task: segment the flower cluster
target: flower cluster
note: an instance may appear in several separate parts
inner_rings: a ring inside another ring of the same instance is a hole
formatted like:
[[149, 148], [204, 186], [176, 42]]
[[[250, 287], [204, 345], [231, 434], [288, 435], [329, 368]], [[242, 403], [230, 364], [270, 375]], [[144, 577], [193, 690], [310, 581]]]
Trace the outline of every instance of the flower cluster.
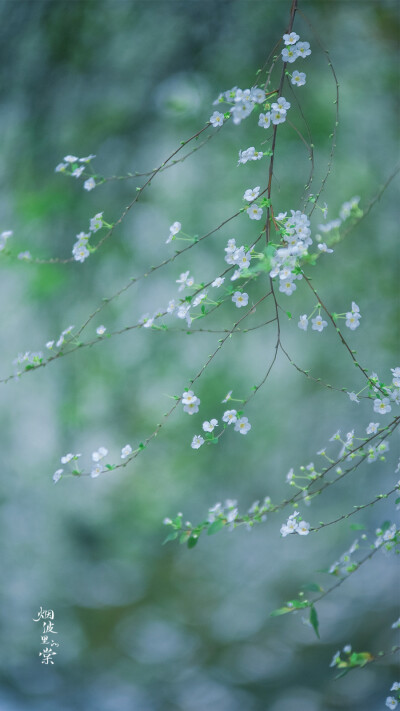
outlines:
[[397, 529], [396, 524], [390, 524], [390, 522], [386, 522], [381, 528], [376, 529], [376, 535], [377, 537], [374, 543], [375, 548], [379, 547], [385, 544], [384, 548], [388, 551], [392, 550], [396, 544], [400, 542], [399, 533], [400, 535], [400, 530]]
[[268, 155], [268, 153], [266, 152], [256, 150], [254, 146], [252, 146], [244, 150], [239, 150], [239, 154], [238, 165], [247, 163], [249, 160], [254, 161], [262, 159], [264, 155]]
[[200, 399], [196, 396], [195, 396], [193, 391], [189, 390], [190, 391], [185, 391], [182, 395], [181, 401], [184, 407], [183, 408], [184, 412], [188, 413], [189, 415], [193, 415], [199, 411]]
[[218, 503], [214, 506], [208, 509], [208, 514], [207, 519], [195, 527], [188, 521], [183, 524], [183, 513], [178, 513], [174, 520], [168, 517], [163, 520], [164, 525], [169, 526], [172, 530], [164, 542], [172, 541], [179, 536], [180, 543], [187, 543], [189, 547], [193, 547], [196, 543], [201, 533], [206, 530], [210, 535], [227, 526], [230, 531], [239, 525], [244, 525], [249, 531], [253, 528], [255, 524], [267, 521], [267, 512], [271, 510], [272, 506], [270, 497], [265, 497], [262, 503], [258, 500], [253, 503], [246, 514], [240, 515], [238, 509], [236, 500], [227, 499], [224, 504]]
[[310, 222], [306, 214], [299, 211], [291, 210], [291, 217], [288, 217], [286, 212], [278, 215], [275, 219], [276, 223], [280, 225], [280, 230], [282, 241], [284, 246], [277, 248], [274, 255], [271, 259], [271, 266], [270, 277], [273, 278], [279, 276], [280, 285], [278, 290], [290, 296], [296, 289], [295, 279], [302, 279], [301, 273], [296, 273], [296, 269], [299, 264], [299, 259], [308, 253], [307, 249], [312, 243], [310, 226]]
[[[243, 90], [237, 87], [231, 89], [220, 94], [214, 105], [226, 102], [231, 105], [229, 112], [232, 118], [234, 124], [240, 124], [241, 121], [249, 116], [257, 104], [262, 104], [266, 99], [265, 91], [256, 86], [252, 88]], [[210, 117], [210, 121], [214, 127], [222, 125], [224, 119], [224, 115], [218, 112], [214, 112], [214, 114]]]
[[[339, 229], [342, 223], [352, 216], [359, 217], [362, 215], [362, 211], [359, 209], [358, 205], [360, 200], [360, 196], [355, 196], [345, 203], [341, 206], [339, 214], [341, 216], [329, 222], [323, 223], [318, 225], [318, 230], [324, 233], [328, 233], [334, 230]], [[324, 217], [326, 217], [326, 210], [324, 213]]]
[[241, 276], [242, 271], [250, 266], [251, 258], [251, 249], [247, 251], [243, 245], [238, 247], [234, 238], [228, 240], [227, 246], [225, 249], [226, 255], [225, 260], [229, 265], [237, 267], [237, 268], [231, 278], [232, 282]]
[[283, 538], [290, 534], [295, 533], [305, 536], [304, 535], [309, 535], [310, 525], [308, 522], [302, 520], [300, 515], [298, 511], [296, 511], [289, 516], [287, 522], [281, 526], [280, 532]]
[[72, 252], [75, 261], [83, 263], [90, 254], [91, 249], [89, 245], [89, 241], [91, 234], [96, 232], [102, 228], [103, 224], [103, 212], [97, 214], [90, 220], [89, 233], [80, 232], [80, 233], [76, 235], [76, 241], [73, 247]]
[[283, 39], [285, 43], [285, 48], [281, 51], [282, 56], [282, 60], [286, 63], [292, 63], [299, 57], [303, 58], [303, 59], [311, 54], [310, 44], [307, 42], [299, 42], [300, 36], [294, 32], [290, 32], [292, 33], [283, 35]]
[[260, 113], [259, 117], [258, 126], [259, 126], [265, 129], [269, 128], [271, 123], [274, 125], [278, 125], [286, 121], [287, 111], [290, 109], [291, 105], [284, 97], [279, 97], [276, 101], [271, 104], [271, 111], [267, 111], [266, 113]]
[[[91, 478], [96, 478], [101, 474], [115, 469], [116, 465], [110, 464], [100, 464], [108, 455], [108, 449], [102, 446], [92, 452], [91, 457], [92, 462], [89, 474]], [[69, 453], [61, 457], [61, 464], [65, 465], [70, 464], [73, 468], [67, 474], [76, 476], [80, 476], [84, 474], [75, 464], [82, 455], [78, 454]], [[126, 444], [121, 450], [120, 455], [121, 460], [127, 459], [135, 453], [130, 445]], [[52, 477], [54, 483], [57, 483], [62, 477], [65, 470], [61, 468], [55, 471]], [[142, 443], [136, 451], [145, 448]]]
[[[331, 565], [328, 571], [330, 575], [343, 575], [351, 572], [357, 568], [358, 564], [352, 561], [352, 556], [359, 548], [359, 542], [357, 538], [352, 544], [349, 549], [342, 554], [340, 558]], [[365, 538], [365, 535], [362, 537]]]
[[[72, 155], [68, 155], [64, 157], [63, 161], [56, 166], [55, 171], [63, 173], [71, 177], [80, 178], [85, 171], [86, 166], [97, 156], [91, 155], [80, 158]], [[93, 177], [89, 177], [84, 183], [84, 190], [90, 191], [97, 185]]]

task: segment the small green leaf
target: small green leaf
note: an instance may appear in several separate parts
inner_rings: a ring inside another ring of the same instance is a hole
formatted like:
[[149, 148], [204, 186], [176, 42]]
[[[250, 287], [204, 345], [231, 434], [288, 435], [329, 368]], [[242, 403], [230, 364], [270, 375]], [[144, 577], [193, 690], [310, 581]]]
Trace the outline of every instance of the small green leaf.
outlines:
[[310, 611], [310, 615], [309, 619], [311, 624], [313, 627], [317, 637], [320, 638], [319, 631], [319, 625], [318, 616], [315, 608], [312, 604]]
[[302, 585], [302, 589], [305, 590], [313, 592], [323, 592], [323, 588], [319, 585], [313, 582], [312, 582]]
[[286, 607], [282, 607], [275, 610], [270, 613], [270, 617], [273, 617], [283, 615], [293, 611], [294, 608], [285, 606]]
[[208, 535], [212, 535], [216, 533], [224, 527], [225, 523], [226, 522], [222, 519], [218, 519], [212, 523], [209, 527], [207, 531]]
[[286, 313], [289, 319], [293, 318], [292, 317], [292, 315], [290, 311], [286, 311]]
[[197, 544], [198, 540], [199, 540], [197, 536], [190, 536], [187, 542], [187, 545], [189, 549], [192, 549]]
[[174, 531], [176, 532], [171, 532], [164, 540], [162, 545], [165, 545], [166, 543], [176, 539], [178, 536], [178, 532]]

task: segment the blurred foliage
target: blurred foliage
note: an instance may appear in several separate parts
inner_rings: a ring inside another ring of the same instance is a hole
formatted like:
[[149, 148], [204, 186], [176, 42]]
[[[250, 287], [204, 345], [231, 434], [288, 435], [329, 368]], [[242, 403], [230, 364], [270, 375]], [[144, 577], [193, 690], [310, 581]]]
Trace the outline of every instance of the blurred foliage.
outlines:
[[[236, 497], [243, 508], [268, 494], [278, 500], [287, 494], [286, 472], [310, 461], [336, 430], [364, 429], [370, 420], [370, 404], [353, 405], [342, 393], [325, 391], [301, 376], [281, 356], [267, 384], [247, 408], [252, 430], [244, 441], [231, 433], [216, 447], [190, 450], [194, 421], [178, 412], [144, 453], [127, 469], [96, 480], [64, 480], [54, 487], [50, 477], [66, 451], [90, 452], [103, 444], [116, 453], [124, 443], [143, 441], [169, 406], [168, 395], [179, 394], [216, 345], [216, 334], [162, 333], [138, 330], [77, 353], [2, 387], [0, 431], [3, 472], [0, 494], [0, 528], [3, 541], [0, 625], [2, 640], [0, 706], [7, 711], [137, 711], [278, 711], [379, 710], [394, 678], [392, 657], [334, 682], [329, 663], [333, 653], [347, 643], [372, 653], [396, 643], [390, 625], [398, 616], [392, 560], [379, 556], [318, 606], [320, 642], [298, 614], [273, 619], [268, 616], [310, 580], [327, 580], [318, 570], [328, 567], [356, 537], [347, 522], [305, 540], [279, 539], [279, 516], [249, 533], [243, 530], [203, 538], [194, 550], [162, 545], [162, 518], [181, 510], [192, 521], [202, 520], [215, 501]], [[107, 176], [152, 169], [209, 118], [216, 95], [234, 85], [248, 87], [286, 26], [290, 3], [255, 0], [182, 1], [88, 0], [8, 0], [0, 3], [1, 230], [13, 229], [13, 249], [68, 259], [76, 236], [98, 210], [113, 222], [132, 198], [140, 179], [109, 183], [86, 194], [81, 183], [53, 172], [63, 155], [96, 153], [95, 170]], [[165, 242], [170, 224], [178, 218], [188, 232], [202, 235], [236, 210], [245, 187], [266, 183], [265, 163], [236, 167], [238, 149], [259, 143], [260, 131], [249, 118], [238, 127], [228, 126], [185, 162], [162, 173], [101, 250], [83, 264], [37, 266], [4, 259], [0, 260], [3, 313], [0, 345], [2, 376], [8, 375], [17, 352], [37, 350], [71, 324], [80, 325], [103, 298], [172, 250]], [[394, 169], [398, 67], [395, 60], [399, 18], [395, 2], [299, 2], [330, 54], [340, 81], [340, 124], [333, 170], [323, 196], [332, 219], [343, 202], [358, 193], [363, 208]], [[362, 327], [350, 335], [362, 361], [385, 377], [396, 364], [396, 259], [398, 204], [392, 184], [370, 215], [329, 258], [319, 260], [314, 279], [331, 308], [343, 313], [355, 299], [363, 312]], [[130, 324], [175, 296], [175, 279], [187, 268], [200, 280], [223, 267], [223, 247], [230, 236], [251, 244], [255, 228], [245, 216], [111, 304], [89, 328], [105, 323], [109, 331]], [[229, 389], [242, 398], [266, 370], [274, 343], [274, 333], [264, 329], [232, 338], [196, 388], [205, 418], [220, 414], [216, 407]], [[313, 302], [300, 288], [288, 305], [295, 317], [284, 325], [283, 340], [294, 359], [317, 376], [353, 391], [361, 381], [333, 333], [303, 335], [296, 327], [297, 319]], [[313, 47], [301, 100], [316, 150], [316, 186], [326, 171], [334, 113], [334, 87], [324, 55], [303, 15], [297, 16], [295, 28]], [[332, 518], [391, 486], [396, 452], [391, 452], [386, 465], [366, 465], [307, 511], [311, 520]], [[307, 152], [287, 125], [278, 136], [274, 200], [279, 211], [297, 207], [309, 170]], [[41, 605], [55, 610], [60, 646], [54, 668], [39, 664], [40, 635], [32, 619]], [[385, 501], [356, 517], [371, 531], [393, 512]], [[234, 306], [217, 312], [214, 328], [234, 321]], [[265, 319], [261, 306], [251, 323]], [[293, 120], [304, 130], [299, 111]]]

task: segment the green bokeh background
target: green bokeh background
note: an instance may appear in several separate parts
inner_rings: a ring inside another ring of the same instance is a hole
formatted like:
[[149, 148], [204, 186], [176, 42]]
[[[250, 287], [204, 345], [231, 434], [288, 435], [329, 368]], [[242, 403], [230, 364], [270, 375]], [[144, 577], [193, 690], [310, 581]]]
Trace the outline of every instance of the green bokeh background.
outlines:
[[[232, 338], [195, 387], [203, 406], [192, 419], [178, 410], [149, 447], [128, 468], [97, 479], [64, 479], [54, 487], [51, 476], [65, 452], [82, 452], [88, 463], [91, 451], [105, 445], [117, 461], [121, 445], [143, 441], [170, 406], [169, 395], [179, 395], [216, 346], [218, 334], [160, 333], [142, 329], [111, 339], [1, 386], [0, 447], [2, 458], [0, 525], [2, 544], [0, 706], [7, 711], [198, 711], [214, 708], [223, 711], [379, 711], [396, 676], [393, 657], [336, 681], [329, 663], [334, 652], [350, 642], [357, 651], [387, 649], [397, 642], [391, 624], [399, 615], [398, 582], [393, 559], [380, 554], [319, 606], [321, 640], [296, 616], [271, 619], [268, 614], [313, 579], [326, 586], [331, 580], [322, 573], [357, 537], [347, 521], [308, 538], [279, 538], [279, 515], [250, 533], [241, 529], [203, 538], [193, 551], [174, 545], [162, 547], [164, 517], [182, 511], [193, 523], [203, 519], [214, 502], [237, 497], [242, 511], [268, 494], [277, 502], [291, 492], [284, 480], [288, 469], [317, 460], [317, 452], [338, 428], [362, 432], [373, 417], [370, 402], [351, 403], [343, 393], [322, 389], [296, 372], [281, 354], [264, 388], [246, 409], [253, 428], [245, 439], [230, 431], [217, 446], [194, 451], [188, 445], [204, 419], [223, 414], [222, 398], [230, 388], [241, 398], [261, 379], [272, 356], [276, 336], [272, 326]], [[141, 179], [108, 183], [87, 194], [81, 182], [53, 172], [65, 154], [94, 155], [98, 174], [117, 175], [154, 168], [209, 119], [217, 93], [235, 85], [248, 88], [287, 24], [290, 3], [267, 0], [106, 1], [9, 1], [0, 3], [1, 230], [14, 230], [9, 246], [43, 257], [69, 257], [75, 238], [97, 211], [114, 222], [133, 196]], [[1, 376], [10, 374], [16, 353], [40, 350], [70, 324], [80, 325], [106, 296], [171, 253], [175, 245], [164, 245], [170, 223], [178, 219], [187, 233], [202, 235], [239, 209], [244, 188], [266, 184], [266, 161], [236, 167], [238, 149], [260, 144], [260, 132], [253, 115], [239, 126], [228, 125], [194, 156], [159, 175], [103, 248], [83, 264], [35, 265], [1, 257]], [[395, 112], [398, 107], [398, 12], [395, 2], [299, 2], [331, 56], [340, 82], [340, 123], [333, 167], [324, 195], [332, 219], [344, 201], [358, 193], [363, 208], [392, 172], [398, 159]], [[353, 299], [361, 306], [362, 326], [347, 337], [363, 363], [388, 381], [398, 348], [397, 186], [393, 182], [370, 214], [332, 254], [319, 260], [313, 281], [332, 310], [345, 312]], [[135, 323], [143, 313], [162, 308], [177, 294], [175, 280], [188, 268], [200, 282], [220, 274], [227, 238], [250, 244], [259, 229], [243, 215], [211, 238], [128, 291], [89, 324], [88, 340], [103, 322], [109, 331]], [[283, 321], [283, 342], [298, 364], [335, 385], [358, 391], [364, 383], [330, 327], [323, 334], [299, 332], [296, 320], [315, 305], [303, 283], [292, 297], [281, 296], [282, 305], [293, 312], [293, 321]], [[304, 17], [297, 16], [295, 28], [314, 51], [304, 64], [308, 85], [297, 90], [316, 150], [315, 187], [326, 172], [334, 114], [335, 87], [324, 55]], [[334, 518], [393, 486], [397, 454], [395, 434], [386, 464], [365, 465], [302, 512], [313, 524]], [[279, 128], [273, 199], [275, 210], [297, 209], [310, 166], [306, 150], [288, 124]], [[32, 620], [40, 606], [54, 609], [60, 647], [53, 668], [39, 664], [40, 630]], [[395, 512], [388, 500], [354, 517], [371, 532]], [[213, 316], [209, 327], [230, 328], [238, 313], [227, 304]], [[259, 306], [251, 324], [264, 321], [271, 307]], [[302, 115], [293, 107], [292, 121], [303, 131]], [[314, 234], [321, 217], [313, 216]], [[251, 298], [262, 292], [251, 285]]]

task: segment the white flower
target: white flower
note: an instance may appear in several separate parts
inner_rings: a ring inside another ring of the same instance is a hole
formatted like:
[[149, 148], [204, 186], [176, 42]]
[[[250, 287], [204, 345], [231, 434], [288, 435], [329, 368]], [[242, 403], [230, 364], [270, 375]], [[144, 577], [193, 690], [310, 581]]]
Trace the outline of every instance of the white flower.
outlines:
[[271, 108], [276, 111], [282, 111], [286, 112], [290, 109], [291, 105], [283, 96], [277, 99], [273, 104], [272, 102]]
[[224, 121], [224, 116], [221, 112], [215, 111], [211, 116], [209, 120], [213, 127], [217, 127], [222, 125]]
[[54, 483], [57, 483], [60, 479], [64, 470], [63, 469], [60, 469], [56, 470], [52, 477]]
[[67, 163], [60, 163], [56, 166], [55, 171], [56, 172], [64, 172], [67, 167]]
[[306, 331], [308, 327], [308, 319], [306, 314], [302, 314], [304, 315], [300, 315], [298, 325], [298, 327], [302, 330]]
[[400, 690], [400, 682], [394, 682], [390, 690], [391, 691], [396, 690]]
[[250, 219], [255, 220], [260, 220], [263, 214], [263, 210], [255, 203], [252, 204], [252, 205], [248, 207], [246, 211], [250, 218]]
[[328, 325], [326, 321], [325, 322], [319, 314], [318, 316], [312, 319], [312, 330], [315, 330], [320, 332]]
[[83, 263], [85, 260], [90, 254], [89, 250], [83, 245], [78, 246], [80, 247], [74, 248], [73, 252], [74, 260]]
[[201, 293], [197, 295], [194, 299], [192, 303], [192, 306], [196, 307], [207, 297], [207, 292], [201, 292]]
[[167, 314], [168, 313], [172, 314], [174, 311], [176, 307], [176, 303], [175, 300], [170, 300], [168, 304], [167, 310]]
[[238, 419], [237, 418], [234, 429], [244, 435], [251, 429], [251, 425], [248, 421], [248, 417], [242, 417]]
[[384, 414], [389, 412], [391, 411], [391, 407], [390, 403], [389, 398], [385, 398], [381, 399], [378, 398], [374, 400], [374, 412], [376, 412], [380, 414]]
[[273, 124], [276, 125], [285, 122], [286, 118], [286, 111], [282, 110], [273, 110], [271, 113], [271, 119]]
[[295, 48], [298, 54], [299, 57], [300, 55], [303, 59], [311, 54], [310, 44], [307, 42], [298, 42], [295, 46]]
[[29, 251], [25, 251], [18, 254], [18, 259], [22, 260], [29, 261], [32, 259], [32, 256]]
[[380, 423], [376, 423], [370, 422], [366, 429], [366, 433], [369, 434], [376, 434], [378, 430], [379, 424]]
[[191, 448], [196, 449], [200, 448], [204, 443], [204, 440], [202, 436], [200, 435], [195, 435], [192, 440], [191, 444]]
[[297, 527], [297, 523], [295, 519], [296, 518], [292, 518], [290, 516], [286, 524], [283, 524], [280, 530], [282, 537], [286, 537], [286, 536], [295, 532]]
[[386, 700], [385, 705], [390, 709], [396, 709], [398, 705], [398, 702], [394, 697], [390, 696], [391, 697], [387, 697]]
[[167, 244], [171, 242], [173, 238], [181, 229], [181, 223], [177, 221], [171, 225], [169, 229], [170, 233], [168, 238], [166, 241]]
[[296, 70], [292, 72], [291, 82], [293, 85], [302, 86], [306, 84], [306, 74], [303, 72], [299, 72]]
[[62, 457], [61, 459], [61, 463], [64, 464], [65, 464], [71, 461], [74, 457], [75, 456], [71, 453], [68, 453], [68, 454]]
[[190, 304], [188, 305], [180, 305], [177, 310], [176, 315], [178, 318], [182, 319], [186, 319], [188, 326], [190, 326], [192, 321], [191, 317], [189, 313], [190, 309]]
[[231, 391], [233, 390], [229, 391], [225, 397], [221, 402], [223, 403], [221, 404], [228, 402], [231, 398], [232, 392], [234, 391]]
[[308, 535], [309, 533], [310, 525], [308, 522], [302, 521], [297, 524], [296, 532], [300, 535]]
[[333, 250], [327, 247], [326, 243], [320, 243], [318, 244], [318, 248], [321, 252], [328, 253], [333, 253]]
[[103, 212], [99, 213], [97, 213], [90, 221], [90, 231], [95, 232], [96, 232], [101, 229], [103, 225], [103, 221], [102, 216], [103, 216]]
[[92, 459], [94, 462], [98, 462], [102, 459], [108, 454], [108, 450], [104, 447], [100, 447], [98, 450], [92, 453]]
[[7, 243], [7, 239], [12, 236], [13, 232], [11, 231], [3, 231], [0, 235], [0, 251], [1, 251], [5, 248]]
[[186, 286], [191, 287], [194, 283], [194, 278], [189, 276], [189, 271], [180, 274], [180, 278], [176, 280], [176, 283], [180, 284], [179, 289], [179, 291], [182, 291], [185, 287]]
[[352, 650], [352, 646], [350, 644], [343, 646], [343, 652], [347, 654], [350, 654]]
[[237, 308], [244, 307], [248, 304], [248, 298], [249, 298], [247, 293], [243, 292], [244, 293], [237, 291], [233, 294], [232, 298], [232, 302], [235, 303], [235, 304]]
[[214, 429], [218, 424], [218, 420], [214, 419], [209, 420], [211, 421], [204, 421], [202, 427], [205, 432], [212, 432]]
[[296, 46], [290, 46], [288, 47], [290, 48], [286, 47], [282, 50], [282, 60], [286, 63], [293, 63], [296, 59], [298, 56], [298, 52], [296, 48]]
[[236, 423], [237, 419], [237, 411], [233, 409], [234, 410], [228, 410], [224, 412], [222, 419], [225, 422], [229, 425], [233, 423]]
[[249, 202], [255, 200], [258, 196], [260, 192], [260, 186], [256, 186], [255, 188], [246, 190], [242, 198]]
[[225, 279], [224, 277], [218, 277], [212, 282], [211, 286], [217, 288], [218, 288], [224, 283]]
[[255, 102], [260, 104], [264, 102], [266, 97], [265, 96], [265, 91], [262, 89], [257, 87], [253, 87], [251, 90], [250, 95], [251, 99]]
[[400, 616], [391, 626], [392, 629], [396, 629], [400, 628]]
[[291, 295], [296, 288], [297, 288], [295, 283], [289, 279], [287, 280], [283, 280], [280, 282], [279, 291], [288, 295]]
[[336, 666], [337, 664], [340, 660], [340, 651], [339, 651], [335, 653], [330, 664], [330, 667]]
[[73, 163], [78, 161], [78, 157], [71, 155], [66, 155], [63, 160], [67, 162], [68, 163]]
[[100, 336], [104, 335], [105, 331], [106, 333], [106, 328], [103, 324], [96, 329], [96, 333]]
[[196, 398], [196, 401], [184, 405], [183, 409], [187, 414], [191, 415], [195, 414], [199, 411], [200, 399]]
[[349, 392], [347, 393], [350, 400], [354, 402], [359, 403], [359, 399], [355, 393], [353, 392]]
[[74, 177], [79, 178], [84, 171], [85, 170], [84, 166], [79, 166], [81, 167], [78, 167], [70, 174]]
[[256, 151], [254, 147], [250, 147], [247, 149], [239, 151], [239, 157], [238, 164], [244, 164], [250, 160], [260, 160], [263, 156], [263, 151]]
[[90, 478], [95, 478], [99, 476], [102, 472], [102, 468], [101, 465], [96, 465], [96, 466], [92, 468], [90, 476], [92, 477]]
[[121, 451], [121, 459], [124, 459], [128, 457], [132, 452], [132, 447], [128, 444], [124, 446]]
[[300, 36], [294, 32], [289, 33], [291, 34], [285, 34], [283, 35], [283, 39], [285, 43], [285, 45], [294, 45], [300, 38]]
[[89, 163], [90, 161], [96, 157], [96, 155], [92, 154], [90, 155], [85, 157], [79, 158], [79, 162]]
[[195, 396], [193, 391], [189, 390], [190, 391], [185, 391], [182, 395], [182, 404], [187, 405], [185, 404], [197, 403], [198, 400], [200, 402], [197, 396]]
[[268, 129], [270, 125], [271, 120], [271, 116], [270, 112], [266, 112], [264, 115], [264, 113], [260, 113], [258, 122], [258, 126], [259, 126], [265, 129]]
[[85, 181], [83, 186], [86, 191], [90, 191], [94, 189], [96, 187], [96, 183], [93, 177], [91, 177]]
[[153, 325], [154, 319], [154, 317], [150, 317], [149, 314], [145, 314], [139, 319], [138, 323], [144, 327], [142, 328], [149, 328]]
[[351, 330], [355, 330], [360, 324], [360, 320], [361, 316], [359, 313], [347, 312], [346, 315], [346, 321], [345, 323], [347, 327]]
[[[249, 267], [251, 259], [251, 256], [249, 252], [247, 253], [244, 252], [244, 248], [243, 247], [236, 251], [233, 257], [236, 264], [238, 264], [240, 270], [244, 269]], [[236, 276], [240, 276], [240, 272], [239, 270], [239, 275]], [[230, 280], [233, 280], [232, 276]]]
[[46, 343], [46, 349], [47, 347], [50, 351], [53, 348], [55, 341], [53, 340]]

